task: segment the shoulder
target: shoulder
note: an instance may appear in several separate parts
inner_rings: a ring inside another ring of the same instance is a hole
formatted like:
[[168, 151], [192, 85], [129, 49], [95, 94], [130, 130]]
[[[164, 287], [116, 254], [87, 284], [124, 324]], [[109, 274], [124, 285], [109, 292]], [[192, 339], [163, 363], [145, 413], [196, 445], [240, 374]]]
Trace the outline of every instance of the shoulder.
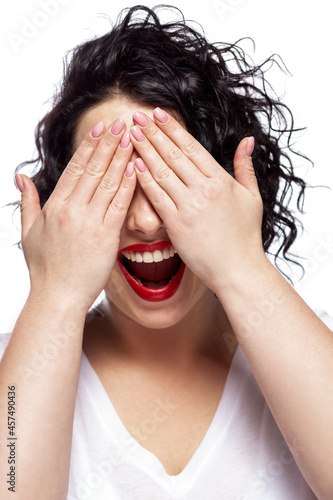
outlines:
[[7, 333], [0, 333], [0, 360], [4, 352], [10, 338], [11, 334], [11, 332]]
[[332, 316], [325, 311], [320, 309], [315, 309], [314, 312], [329, 329], [333, 331], [333, 316]]

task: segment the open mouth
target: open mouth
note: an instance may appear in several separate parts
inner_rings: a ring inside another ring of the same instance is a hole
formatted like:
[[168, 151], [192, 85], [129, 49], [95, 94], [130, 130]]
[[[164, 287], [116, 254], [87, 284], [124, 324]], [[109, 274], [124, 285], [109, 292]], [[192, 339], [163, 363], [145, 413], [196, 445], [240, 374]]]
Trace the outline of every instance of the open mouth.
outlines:
[[[164, 300], [174, 294], [178, 287], [181, 281], [185, 267], [183, 261], [175, 251], [170, 242], [160, 242], [153, 245], [133, 245], [121, 250], [118, 255], [118, 259], [119, 265], [126, 279], [136, 293], [143, 298], [151, 301]], [[148, 246], [150, 250], [147, 250]]]

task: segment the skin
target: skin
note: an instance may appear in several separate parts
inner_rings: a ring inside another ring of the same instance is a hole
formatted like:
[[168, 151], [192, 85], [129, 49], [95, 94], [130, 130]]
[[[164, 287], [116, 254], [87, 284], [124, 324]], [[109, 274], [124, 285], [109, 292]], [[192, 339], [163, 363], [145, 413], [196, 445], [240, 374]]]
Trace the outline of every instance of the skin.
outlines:
[[[93, 321], [86, 326], [83, 342], [83, 349], [107, 390], [118, 413], [126, 427], [139, 442], [158, 457], [169, 474], [177, 474], [181, 472], [201, 442], [213, 417], [220, 399], [237, 342], [229, 349], [220, 333], [228, 331], [228, 341], [233, 334], [228, 320], [221, 305], [210, 288], [205, 285], [197, 275], [187, 268], [177, 293], [167, 301], [151, 303], [138, 297], [127, 283], [119, 268], [116, 264], [105, 287], [107, 301], [104, 305], [106, 316], [103, 320]], [[171, 239], [163, 222], [138, 182], [120, 234], [120, 248], [137, 243], [149, 243]], [[99, 118], [108, 126], [120, 116], [124, 119], [128, 131], [134, 125], [133, 116], [139, 105], [125, 98], [119, 98], [100, 105], [85, 114], [78, 125], [75, 142], [75, 148]], [[137, 424], [149, 416], [150, 406], [149, 401], [155, 398], [168, 399], [171, 393], [174, 406], [178, 409], [159, 430], [159, 435], [141, 438]], [[192, 390], [193, 384], [197, 387], [196, 394], [188, 404], [184, 404]], [[141, 106], [148, 115], [153, 117], [153, 108]], [[134, 148], [131, 158], [132, 163], [136, 161], [138, 154]], [[189, 414], [193, 414], [192, 426], [189, 426]], [[133, 412], [133, 401], [135, 401], [137, 410]], [[198, 411], [201, 406], [205, 411]]]
[[[117, 341], [122, 343], [123, 348], [137, 355], [141, 350], [144, 357], [152, 341], [151, 347], [155, 357], [158, 342], [160, 356], [167, 358], [179, 353], [180, 359], [195, 354], [216, 339], [216, 329], [212, 323], [211, 317], [220, 324], [222, 329], [231, 329], [220, 303], [216, 299], [211, 289], [206, 286], [198, 276], [187, 267], [178, 292], [166, 301], [152, 303], [139, 298], [127, 283], [118, 265], [115, 265], [105, 287], [106, 294], [109, 299], [107, 306], [111, 309], [118, 334]], [[137, 243], [149, 243], [171, 239], [161, 218], [138, 182], [120, 234], [120, 248]], [[124, 119], [128, 130], [134, 125], [132, 117], [139, 105], [125, 98], [119, 98], [100, 105], [84, 114], [78, 126], [75, 141], [75, 148], [79, 145], [82, 139], [99, 118], [108, 126], [120, 116]], [[152, 116], [153, 108], [140, 106], [148, 115]], [[138, 153], [134, 148], [131, 158], [132, 163], [138, 158]], [[162, 335], [160, 329], [167, 330]]]
[[[164, 461], [167, 470], [180, 471], [194, 452], [210, 422], [221, 394], [237, 342], [241, 345], [273, 414], [304, 476], [319, 499], [333, 497], [333, 486], [330, 472], [333, 467], [332, 440], [333, 398], [328, 392], [333, 375], [333, 340], [330, 332], [268, 261], [262, 249], [261, 234], [262, 204], [250, 156], [253, 142], [246, 138], [239, 144], [234, 158], [235, 179], [225, 172], [199, 143], [170, 115], [160, 122], [161, 113], [132, 102], [123, 103], [122, 116], [129, 129], [133, 112], [137, 127], [130, 129], [131, 143], [124, 152], [116, 149], [124, 132], [115, 137], [106, 132], [99, 138], [93, 138], [88, 130], [96, 119], [107, 119], [117, 103], [111, 102], [103, 108], [91, 110], [82, 119], [77, 131], [77, 143], [84, 139], [42, 211], [34, 184], [23, 175], [22, 212], [22, 243], [31, 279], [31, 292], [16, 325], [0, 366], [0, 402], [5, 400], [7, 387], [15, 379], [20, 387], [20, 483], [26, 498], [66, 498], [74, 406], [82, 345], [115, 399], [117, 412], [125, 419], [130, 406], [123, 394], [137, 376], [137, 383], [130, 396], [140, 389], [136, 402], [175, 393], [175, 407], [179, 408], [157, 438], [145, 445]], [[148, 303], [136, 297], [114, 265], [118, 248], [132, 243], [158, 241], [167, 235], [187, 266], [183, 281], [175, 296], [164, 303]], [[66, 347], [61, 350], [61, 362], [47, 361], [42, 376], [27, 376], [23, 369], [35, 351], [39, 352], [61, 332], [66, 336]], [[108, 296], [106, 319], [89, 324], [84, 333], [84, 319], [88, 309], [103, 288]], [[187, 451], [178, 463], [179, 449], [168, 442], [169, 436], [181, 437], [190, 419], [197, 411], [196, 432], [183, 438]], [[39, 417], [39, 430], [46, 439], [36, 443], [33, 424], [36, 413]], [[132, 177], [122, 176], [130, 159], [136, 164]], [[193, 384], [198, 390], [197, 399], [185, 397]], [[6, 407], [0, 407], [0, 426], [4, 426]], [[34, 468], [29, 468], [31, 448], [35, 452]], [[135, 409], [135, 419], [144, 417], [141, 407]], [[143, 115], [135, 112], [146, 113], [146, 125], [142, 125]], [[123, 421], [129, 429], [136, 423]], [[141, 172], [142, 163], [138, 155], [148, 168]], [[112, 182], [104, 182], [111, 175]], [[202, 407], [209, 409], [199, 414]]]

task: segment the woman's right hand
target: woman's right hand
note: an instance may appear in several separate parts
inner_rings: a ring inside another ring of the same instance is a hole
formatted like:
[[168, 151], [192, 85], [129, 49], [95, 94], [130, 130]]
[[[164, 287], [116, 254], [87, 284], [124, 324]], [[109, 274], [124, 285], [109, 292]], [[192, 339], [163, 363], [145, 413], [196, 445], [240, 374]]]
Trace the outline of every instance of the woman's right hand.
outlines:
[[124, 122], [118, 119], [116, 129], [123, 125], [122, 129], [116, 136], [99, 121], [86, 136], [63, 172], [53, 192], [42, 209], [36, 187], [28, 177], [21, 175], [17, 181], [18, 185], [24, 186], [21, 203], [22, 247], [29, 271], [31, 284], [31, 293], [37, 293], [42, 297], [46, 293], [58, 300], [69, 301], [87, 311], [104, 288], [114, 266], [119, 248], [120, 232], [136, 186], [136, 175], [133, 171], [134, 165], [129, 163], [133, 150], [133, 143], [126, 144], [129, 140], [128, 132], [124, 132]]

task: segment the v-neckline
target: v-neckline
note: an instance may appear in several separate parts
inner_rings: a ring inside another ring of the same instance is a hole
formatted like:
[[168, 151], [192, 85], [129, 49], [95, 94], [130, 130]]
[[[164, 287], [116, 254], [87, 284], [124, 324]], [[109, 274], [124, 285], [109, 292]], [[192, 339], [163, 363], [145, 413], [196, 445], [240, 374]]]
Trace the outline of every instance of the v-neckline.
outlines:
[[232, 416], [237, 400], [238, 391], [244, 372], [243, 354], [240, 346], [238, 346], [232, 360], [220, 401], [210, 424], [203, 439], [185, 467], [178, 475], [174, 476], [167, 473], [159, 459], [151, 452], [138, 443], [126, 429], [100, 379], [88, 359], [84, 351], [82, 353], [83, 380], [96, 403], [94, 410], [98, 412], [105, 431], [119, 449], [126, 461], [143, 471], [158, 482], [163, 484], [165, 489], [174, 492], [178, 492], [190, 488], [193, 482], [227, 429], [228, 423]]

